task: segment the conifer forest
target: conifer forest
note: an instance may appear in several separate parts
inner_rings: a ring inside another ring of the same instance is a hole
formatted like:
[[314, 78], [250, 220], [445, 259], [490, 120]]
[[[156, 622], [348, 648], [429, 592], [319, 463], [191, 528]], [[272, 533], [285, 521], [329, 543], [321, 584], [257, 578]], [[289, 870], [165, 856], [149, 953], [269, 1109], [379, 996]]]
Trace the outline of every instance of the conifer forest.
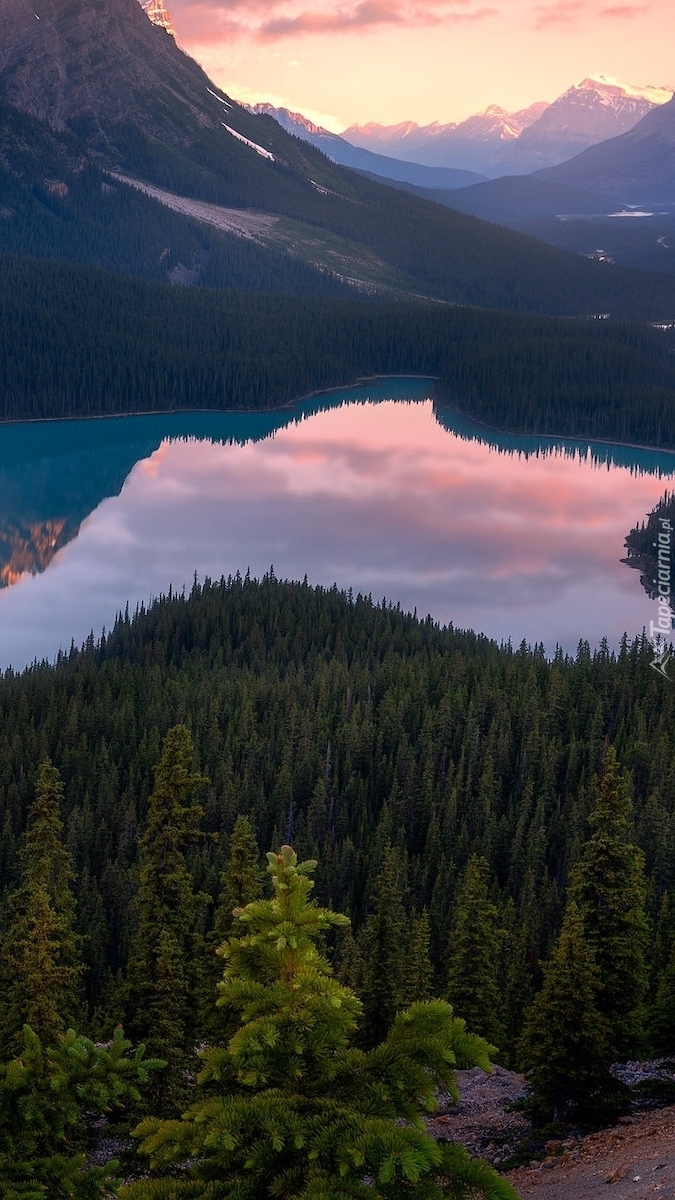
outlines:
[[[532, 1119], [543, 1127], [594, 1126], [627, 1110], [626, 1092], [609, 1071], [614, 1061], [675, 1049], [674, 694], [651, 667], [652, 649], [645, 639], [547, 659], [542, 647], [514, 647], [405, 614], [383, 600], [277, 580], [272, 571], [263, 579], [208, 580], [119, 618], [112, 632], [46, 664], [0, 678], [1, 847], [0, 1194], [8, 1200], [86, 1200], [120, 1194], [130, 1200], [391, 1197], [514, 1197], [495, 1170], [427, 1134], [423, 1120], [438, 1087], [453, 1095], [456, 1068], [495, 1062], [530, 1072]], [[100, 1123], [136, 1148], [99, 1160]]]

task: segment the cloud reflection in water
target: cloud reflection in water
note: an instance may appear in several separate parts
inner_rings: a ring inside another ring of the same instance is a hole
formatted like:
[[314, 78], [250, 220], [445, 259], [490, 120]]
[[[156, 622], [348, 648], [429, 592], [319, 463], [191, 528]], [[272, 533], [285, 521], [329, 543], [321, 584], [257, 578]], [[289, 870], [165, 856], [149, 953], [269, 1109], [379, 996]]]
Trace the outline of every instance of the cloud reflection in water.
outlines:
[[481, 442], [463, 440], [439, 426], [428, 402], [345, 406], [321, 412], [258, 443], [226, 445], [194, 440], [166, 442], [134, 467], [119, 496], [104, 500], [82, 524], [78, 538], [59, 551], [43, 575], [24, 578], [0, 597], [0, 665], [20, 668], [35, 657], [53, 658], [57, 650], [112, 625], [117, 611], [169, 589], [190, 586], [194, 573], [215, 578], [239, 571], [260, 575], [272, 564], [278, 577], [302, 578], [370, 593], [445, 622], [481, 630], [499, 639], [542, 641], [550, 651], [558, 642], [573, 651], [582, 636], [595, 645], [604, 634], [615, 645], [625, 628], [631, 635], [650, 622], [651, 608], [634, 574], [620, 564], [626, 532], [657, 502], [664, 485], [660, 478], [564, 455], [523, 456], [503, 454]]

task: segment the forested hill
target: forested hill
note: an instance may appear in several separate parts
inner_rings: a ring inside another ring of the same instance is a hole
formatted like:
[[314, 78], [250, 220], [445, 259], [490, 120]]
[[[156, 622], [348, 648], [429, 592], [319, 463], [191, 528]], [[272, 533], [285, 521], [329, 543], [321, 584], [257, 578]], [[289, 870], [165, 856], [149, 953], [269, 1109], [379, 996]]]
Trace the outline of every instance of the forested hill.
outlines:
[[318, 857], [317, 898], [349, 913], [358, 944], [373, 906], [386, 845], [396, 847], [403, 921], [429, 910], [434, 987], [445, 989], [460, 882], [471, 856], [483, 857], [496, 941], [490, 970], [498, 982], [498, 1010], [503, 1054], [513, 1054], [525, 1004], [540, 982], [539, 962], [560, 927], [567, 883], [587, 840], [587, 819], [609, 743], [629, 776], [634, 806], [633, 836], [644, 851], [651, 934], [645, 948], [652, 1005], [674, 935], [666, 897], [675, 884], [675, 746], [675, 688], [650, 668], [652, 653], [647, 643], [623, 644], [618, 656], [581, 644], [576, 658], [546, 659], [542, 649], [500, 647], [484, 638], [417, 620], [385, 604], [269, 577], [261, 582], [237, 579], [195, 587], [189, 596], [160, 598], [149, 610], [121, 618], [109, 636], [42, 666], [0, 679], [1, 878], [10, 889], [18, 878], [23, 829], [40, 759], [49, 755], [65, 782], [65, 840], [75, 860], [78, 925], [85, 935], [86, 993], [96, 1023], [113, 1000], [112, 978], [124, 978], [133, 927], [139, 841], [164, 733], [178, 721], [190, 726], [199, 768], [211, 781], [202, 792], [205, 834], [189, 858], [194, 886], [211, 897], [200, 926], [207, 932], [237, 814], [247, 814], [262, 850], [290, 840], [301, 856]]
[[168, 287], [87, 268], [0, 258], [0, 419], [16, 419], [81, 416], [184, 408], [223, 409], [278, 408], [311, 391], [348, 384], [363, 376], [395, 374], [438, 377], [437, 394], [442, 401], [497, 428], [675, 446], [675, 360], [670, 332], [606, 321], [564, 320], [425, 303], [372, 304], [367, 301], [250, 295]]

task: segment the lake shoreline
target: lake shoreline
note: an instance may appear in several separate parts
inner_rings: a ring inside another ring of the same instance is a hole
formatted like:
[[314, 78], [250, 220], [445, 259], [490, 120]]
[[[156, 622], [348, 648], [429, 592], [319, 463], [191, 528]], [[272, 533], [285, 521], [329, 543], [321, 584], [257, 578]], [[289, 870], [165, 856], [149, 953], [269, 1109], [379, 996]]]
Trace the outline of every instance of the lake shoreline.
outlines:
[[[371, 383], [377, 383], [388, 380], [426, 380], [436, 385], [441, 377], [422, 374], [385, 374], [379, 375], [360, 376], [351, 382], [305, 393], [289, 402], [268, 408], [223, 408], [214, 409], [187, 407], [125, 411], [101, 414], [79, 414], [57, 417], [31, 417], [0, 419], [0, 427], [28, 424], [42, 425], [70, 423], [80, 421], [100, 421], [144, 417], [156, 417], [195, 413], [204, 414], [239, 415], [270, 414], [290, 411], [313, 399], [323, 396], [329, 396]], [[608, 437], [518, 430], [491, 425], [463, 409], [441, 399], [431, 394], [430, 399], [440, 407], [468, 421], [490, 433], [512, 437], [535, 438], [554, 442], [559, 441], [590, 445], [594, 444], [675, 455], [675, 447], [661, 446], [646, 443], [628, 442]]]

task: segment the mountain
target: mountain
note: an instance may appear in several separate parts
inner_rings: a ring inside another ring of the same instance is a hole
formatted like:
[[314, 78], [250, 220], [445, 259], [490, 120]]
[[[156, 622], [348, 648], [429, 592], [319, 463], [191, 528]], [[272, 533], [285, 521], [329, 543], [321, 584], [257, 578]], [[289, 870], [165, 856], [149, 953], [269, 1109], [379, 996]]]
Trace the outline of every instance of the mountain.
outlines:
[[589, 147], [629, 131], [648, 113], [668, 102], [674, 93], [672, 88], [650, 86], [639, 88], [621, 84], [605, 76], [588, 77], [570, 88], [547, 108], [535, 122], [523, 131], [516, 144], [510, 147], [509, 165], [523, 172], [530, 172], [570, 158]]
[[176, 33], [170, 13], [166, 8], [162, 0], [140, 0], [141, 6], [150, 20], [155, 24], [158, 25], [175, 38]]
[[343, 131], [343, 137], [356, 146], [433, 166], [450, 166], [489, 175], [496, 173], [495, 163], [500, 160], [504, 145], [518, 139], [525, 128], [539, 117], [546, 107], [546, 102], [538, 102], [516, 113], [508, 113], [497, 105], [491, 105], [484, 112], [476, 114], [459, 123], [440, 124], [436, 122], [422, 127], [413, 122], [405, 122], [392, 126], [383, 126], [376, 123], [351, 126]]
[[468, 186], [484, 179], [479, 173], [446, 167], [427, 166], [377, 153], [353, 145], [343, 137], [316, 125], [301, 114], [266, 103], [259, 103], [249, 107], [250, 111], [271, 116], [289, 133], [315, 146], [336, 163], [386, 179], [413, 184], [420, 187], [453, 189]]
[[675, 96], [666, 103], [652, 110], [629, 132], [594, 146], [560, 165], [538, 173], [539, 177], [555, 182], [604, 192], [618, 198], [625, 204], [654, 204], [675, 202]]
[[[457, 304], [565, 315], [584, 315], [598, 311], [665, 318], [673, 305], [666, 283], [603, 269], [592, 263], [374, 181], [330, 161], [320, 150], [288, 134], [270, 116], [253, 114], [221, 92], [163, 28], [153, 24], [134, 0], [0, 0], [0, 104], [7, 132], [0, 162], [0, 248], [43, 257], [53, 228], [59, 239], [49, 254], [110, 267], [136, 273], [249, 290], [350, 292], [373, 297], [426, 298]], [[132, 203], [125, 180], [154, 187], [154, 200], [137, 193]], [[39, 151], [26, 163], [39, 141], [49, 148], [49, 164]], [[247, 224], [241, 213], [250, 210], [267, 217]], [[166, 258], [172, 270], [161, 276]]]
[[551, 104], [542, 102], [512, 114], [495, 105], [459, 124], [418, 126], [410, 122], [388, 127], [374, 124], [351, 126], [342, 135], [356, 145], [409, 158], [414, 157], [421, 162], [472, 169], [490, 176], [528, 173], [563, 161], [592, 145], [630, 130], [649, 112], [668, 102], [674, 91], [669, 87], [624, 85], [606, 76], [587, 77], [570, 88]]

